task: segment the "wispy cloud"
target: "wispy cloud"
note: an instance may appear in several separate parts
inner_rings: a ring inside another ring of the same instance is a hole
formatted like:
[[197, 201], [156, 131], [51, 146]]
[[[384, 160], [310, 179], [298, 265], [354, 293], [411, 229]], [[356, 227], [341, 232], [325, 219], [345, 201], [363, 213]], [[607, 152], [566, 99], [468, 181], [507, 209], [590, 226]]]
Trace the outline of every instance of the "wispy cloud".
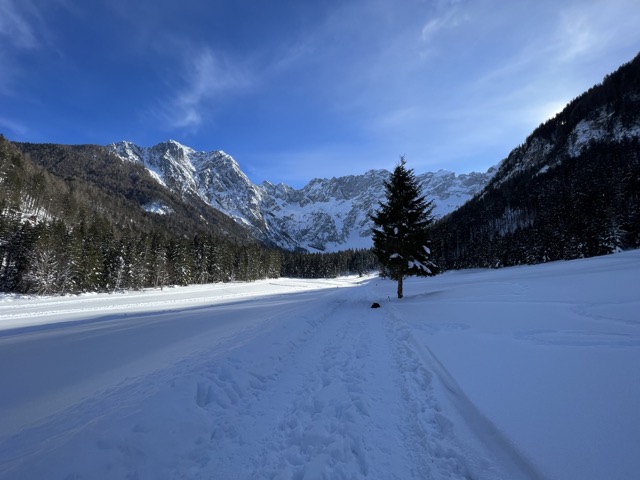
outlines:
[[316, 50], [316, 47], [310, 39], [300, 39], [290, 46], [288, 46], [276, 53], [273, 61], [268, 67], [268, 74], [275, 75], [282, 73], [286, 74], [288, 69], [295, 68], [300, 64], [308, 60], [313, 55]]
[[34, 10], [30, 2], [25, 0], [18, 1], [10, 0], [0, 0], [0, 34], [4, 39], [4, 41], [14, 46], [25, 48], [33, 48], [39, 45], [35, 32], [36, 30], [33, 24]]
[[557, 48], [557, 58], [561, 61], [572, 61], [587, 57], [592, 57], [600, 55], [610, 49], [625, 45], [637, 45], [640, 38], [640, 10], [637, 0], [610, 0], [606, 2], [598, 0], [591, 0], [584, 2], [578, 2], [560, 10], [558, 26], [554, 40]]
[[597, 46], [599, 38], [596, 31], [594, 31], [589, 18], [582, 12], [564, 12], [561, 16], [561, 21], [560, 36], [563, 40], [561, 43], [562, 47], [561, 56], [563, 60], [569, 60], [587, 53]]
[[421, 33], [421, 40], [429, 45], [433, 41], [436, 36], [443, 31], [458, 27], [469, 20], [469, 17], [466, 12], [455, 5], [450, 5], [436, 16], [427, 21], [422, 28]]
[[[640, 9], [628, 0], [570, 0], [562, 5], [528, 2], [503, 3], [498, 0], [480, 0], [476, 2], [442, 2], [433, 10], [422, 13], [422, 26], [417, 37], [405, 33], [412, 28], [415, 36], [415, 19], [405, 17], [405, 28], [396, 28], [397, 36], [386, 38], [385, 48], [357, 74], [363, 84], [353, 105], [364, 129], [371, 134], [369, 138], [384, 138], [387, 145], [394, 144], [415, 161], [451, 162], [453, 168], [482, 160], [488, 165], [496, 162], [542, 122], [559, 112], [568, 102], [617, 66], [618, 60], [612, 60], [611, 68], [594, 74], [592, 62], [621, 43], [629, 43], [640, 39], [638, 31]], [[633, 20], [619, 22], [621, 10]], [[627, 39], [619, 38], [615, 31], [623, 31]]]
[[252, 75], [249, 71], [219, 55], [207, 46], [193, 49], [189, 48], [186, 54], [181, 67], [180, 84], [166, 105], [162, 109], [161, 114], [171, 127], [178, 128], [196, 128], [201, 124], [205, 115], [216, 107], [216, 102], [223, 101], [226, 96], [248, 88], [252, 85]]
[[10, 86], [13, 81], [19, 69], [15, 59], [16, 50], [29, 49], [35, 48], [38, 44], [33, 27], [26, 14], [24, 9], [30, 4], [11, 0], [0, 0], [0, 61], [2, 65], [0, 69], [0, 94], [9, 95], [11, 88]]
[[21, 65], [21, 57], [26, 54], [37, 53], [49, 48], [58, 55], [62, 53], [56, 49], [52, 33], [47, 22], [47, 14], [58, 8], [62, 8], [69, 12], [68, 0], [50, 0], [46, 2], [35, 2], [31, 0], [0, 0], [0, 65], [0, 94], [12, 94], [12, 86], [20, 76], [25, 74], [25, 70]]
[[75, 7], [67, 0], [49, 0], [45, 1], [23, 0], [0, 0], [0, 36], [5, 46], [9, 45], [14, 48], [26, 49], [51, 48], [55, 50], [54, 41], [54, 36], [50, 28], [48, 16], [56, 10], [61, 9], [66, 13], [74, 13]]

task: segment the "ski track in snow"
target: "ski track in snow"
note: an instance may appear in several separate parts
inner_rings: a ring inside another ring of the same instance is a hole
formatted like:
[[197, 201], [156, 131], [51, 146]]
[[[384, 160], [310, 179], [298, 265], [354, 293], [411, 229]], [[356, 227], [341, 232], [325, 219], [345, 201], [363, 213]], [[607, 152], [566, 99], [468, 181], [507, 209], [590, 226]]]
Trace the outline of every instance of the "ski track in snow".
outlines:
[[[287, 279], [246, 286], [236, 285], [205, 294], [211, 287], [169, 292], [164, 300], [179, 307], [168, 311], [151, 294], [135, 304], [123, 294], [120, 306], [134, 304], [140, 309], [113, 316], [107, 299], [31, 299], [29, 315], [84, 309], [92, 316], [77, 315], [70, 323], [11, 329], [0, 334], [0, 347], [7, 346], [5, 362], [20, 372], [22, 345], [26, 356], [49, 352], [59, 341], [70, 347], [87, 342], [111, 341], [116, 352], [128, 335], [140, 344], [141, 358], [107, 365], [96, 387], [80, 375], [58, 397], [67, 402], [43, 408], [37, 404], [59, 399], [46, 388], [31, 388], [34, 403], [23, 402], [20, 391], [6, 401], [0, 420], [0, 479], [33, 478], [73, 480], [90, 479], [393, 479], [512, 480], [568, 477], [567, 473], [587, 471], [575, 460], [590, 461], [598, 456], [579, 453], [600, 438], [582, 439], [603, 430], [618, 449], [605, 452], [612, 478], [620, 478], [615, 458], [624, 472], [636, 471], [627, 454], [639, 440], [633, 425], [640, 424], [632, 410], [636, 370], [620, 371], [640, 348], [639, 299], [632, 293], [640, 255], [636, 253], [606, 259], [491, 272], [467, 271], [409, 284], [403, 301], [387, 298], [394, 284], [376, 279], [335, 280], [318, 284]], [[614, 290], [602, 290], [608, 279], [588, 276], [608, 260], [618, 271]], [[575, 369], [584, 362], [590, 368], [615, 368], [612, 378]], [[564, 398], [572, 399], [576, 414], [554, 432], [552, 425], [569, 414]], [[615, 401], [626, 415], [621, 425], [615, 408], [597, 409], [605, 401]], [[102, 352], [84, 352], [89, 373]], [[21, 299], [0, 304], [17, 316]], [[5, 379], [20, 378], [0, 369], [0, 386], [11, 388]], [[631, 398], [612, 397], [619, 388], [627, 388]], [[596, 410], [604, 419], [581, 420]], [[566, 452], [567, 462], [562, 462], [568, 440], [577, 444]], [[382, 309], [369, 309], [372, 301], [382, 302]], [[513, 361], [516, 369], [509, 369], [504, 360]], [[484, 387], [474, 384], [476, 372]]]
[[[397, 346], [396, 360], [403, 379], [401, 389], [411, 413], [410, 429], [406, 436], [413, 440], [407, 446], [415, 458], [428, 458], [423, 470], [415, 472], [414, 478], [433, 478], [472, 479], [479, 478], [540, 479], [544, 477], [536, 468], [497, 428], [491, 421], [480, 412], [457, 384], [454, 379], [429, 348], [417, 340], [409, 327], [392, 308], [389, 317], [388, 327], [391, 343]], [[507, 467], [506, 471], [496, 470], [498, 466]], [[493, 465], [489, 458], [500, 462]], [[454, 325], [450, 327], [456, 329], [461, 327]], [[457, 424], [458, 431], [453, 427]]]

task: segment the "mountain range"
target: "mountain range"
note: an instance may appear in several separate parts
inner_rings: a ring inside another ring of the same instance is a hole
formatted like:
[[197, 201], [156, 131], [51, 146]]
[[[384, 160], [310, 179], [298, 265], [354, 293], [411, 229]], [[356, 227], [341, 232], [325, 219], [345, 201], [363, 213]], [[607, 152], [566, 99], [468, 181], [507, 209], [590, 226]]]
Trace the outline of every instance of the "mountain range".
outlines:
[[[370, 247], [372, 243], [370, 214], [377, 208], [384, 195], [384, 183], [391, 173], [386, 170], [371, 170], [363, 174], [326, 179], [314, 179], [300, 190], [281, 183], [276, 185], [266, 181], [257, 186], [244, 174], [235, 160], [223, 151], [199, 152], [176, 141], [170, 140], [151, 147], [142, 147], [126, 141], [108, 145], [109, 149], [124, 161], [145, 167], [156, 180], [173, 191], [197, 197], [247, 227], [256, 238], [268, 244], [288, 250], [299, 250], [313, 252], [327, 252]], [[492, 168], [483, 173], [457, 174], [443, 170], [433, 173], [424, 173], [417, 175], [425, 196], [435, 204], [434, 217], [439, 218], [453, 211], [480, 191], [488, 183], [496, 170]], [[142, 207], [162, 214], [167, 208], [156, 202], [152, 202]]]
[[[43, 292], [88, 291], [265, 278], [272, 276], [328, 276], [369, 271], [377, 265], [369, 250], [353, 250], [371, 245], [369, 216], [382, 199], [387, 170], [372, 170], [359, 175], [313, 180], [299, 190], [283, 184], [253, 184], [232, 157], [222, 151], [200, 152], [171, 140], [146, 148], [125, 141], [107, 146], [13, 143], [0, 136], [0, 291]], [[497, 267], [593, 256], [640, 247], [640, 55], [573, 100], [559, 113], [539, 126], [503, 160], [485, 173], [456, 174], [445, 171], [417, 174], [424, 195], [435, 203], [437, 220], [430, 231], [435, 263], [443, 270], [478, 267]], [[325, 252], [329, 255], [302, 255], [301, 252]]]
[[[456, 242], [442, 240], [441, 252], [451, 252], [451, 244], [462, 245], [472, 261], [463, 265], [489, 265], [504, 264], [505, 259], [481, 259], [487, 251], [501, 251], [497, 246], [505, 242], [527, 250], [533, 229], [545, 230], [544, 238], [554, 238], [550, 230], [560, 230], [567, 238], [551, 240], [544, 252], [517, 257], [523, 262], [591, 255], [636, 245], [634, 208], [638, 201], [635, 195], [638, 174], [636, 166], [640, 133], [640, 55], [570, 102], [560, 113], [539, 126], [504, 159], [485, 172], [458, 174], [443, 170], [416, 175], [425, 197], [434, 202], [438, 229], [449, 229], [448, 235], [456, 235]], [[371, 247], [371, 214], [383, 199], [385, 181], [391, 173], [385, 170], [371, 170], [361, 174], [328, 179], [313, 179], [301, 189], [265, 181], [258, 185], [252, 183], [232, 157], [222, 151], [200, 152], [172, 140], [150, 147], [142, 147], [126, 141], [109, 145], [108, 150], [126, 163], [143, 167], [159, 184], [180, 195], [194, 198], [235, 220], [261, 242], [291, 251], [328, 252]], [[591, 221], [582, 216], [612, 216], [598, 235], [610, 240], [596, 240]], [[160, 213], [167, 209], [158, 201], [142, 207]], [[556, 209], [573, 223], [569, 224], [549, 218]], [[584, 238], [588, 235], [595, 246], [587, 247]], [[517, 232], [524, 240], [512, 238]], [[452, 263], [441, 259], [446, 266]]]

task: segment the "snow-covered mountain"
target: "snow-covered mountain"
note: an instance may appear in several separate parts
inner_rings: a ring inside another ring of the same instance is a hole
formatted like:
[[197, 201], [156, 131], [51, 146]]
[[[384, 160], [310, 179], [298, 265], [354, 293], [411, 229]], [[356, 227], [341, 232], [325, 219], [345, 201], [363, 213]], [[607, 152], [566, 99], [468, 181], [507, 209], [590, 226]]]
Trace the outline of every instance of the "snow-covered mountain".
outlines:
[[[300, 190], [283, 184], [275, 185], [267, 181], [255, 186], [232, 157], [221, 151], [199, 152], [172, 140], [150, 147], [141, 147], [127, 141], [109, 145], [110, 149], [124, 160], [143, 164], [159, 182], [185, 195], [196, 195], [212, 206], [250, 228], [259, 239], [289, 250], [302, 249], [310, 251], [335, 251], [350, 248], [365, 248], [371, 246], [371, 223], [368, 217], [377, 207], [384, 194], [383, 183], [391, 173], [385, 170], [371, 170], [363, 174], [327, 179], [315, 179]], [[434, 201], [436, 217], [440, 217], [454, 210], [482, 189], [491, 178], [495, 170], [493, 168], [484, 173], [456, 174], [444, 170], [416, 175], [423, 186], [423, 194]]]
[[[521, 145], [515, 148], [504, 161], [499, 164], [499, 168], [493, 182], [495, 188], [508, 180], [529, 170], [533, 170], [537, 174], [542, 174], [557, 166], [568, 158], [575, 159], [587, 152], [592, 145], [600, 143], [615, 145], [640, 138], [640, 116], [628, 114], [624, 117], [616, 111], [617, 105], [613, 103], [593, 107], [582, 114], [579, 120], [569, 121], [564, 118], [568, 116], [568, 108], [540, 127]], [[635, 108], [640, 101], [639, 96], [627, 95], [626, 104]]]

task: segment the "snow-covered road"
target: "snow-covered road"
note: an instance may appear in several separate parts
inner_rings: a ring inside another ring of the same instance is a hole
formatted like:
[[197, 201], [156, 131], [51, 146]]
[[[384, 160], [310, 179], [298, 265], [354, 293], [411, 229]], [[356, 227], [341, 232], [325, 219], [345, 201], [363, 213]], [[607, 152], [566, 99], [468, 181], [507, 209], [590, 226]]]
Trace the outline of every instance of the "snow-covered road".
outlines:
[[[287, 304], [297, 304], [305, 299], [291, 295], [284, 299], [264, 299], [260, 302], [244, 301], [241, 306], [231, 303], [182, 308], [170, 310], [150, 313], [116, 314], [18, 331], [0, 332], [0, 365], [14, 365], [14, 368], [0, 368], [0, 385], [11, 385], [0, 397], [0, 410], [11, 413], [2, 421], [3, 432], [17, 432], [29, 424], [85, 397], [130, 380], [134, 381], [157, 370], [171, 367], [191, 355], [203, 351], [221, 354], [227, 349], [236, 347], [257, 333], [263, 334], [276, 317], [280, 318], [288, 312]], [[69, 311], [65, 301], [58, 305], [49, 302], [48, 308], [57, 307]], [[42, 315], [49, 318], [57, 313], [49, 310]], [[159, 302], [145, 302], [147, 309]], [[94, 301], [91, 311], [95, 313], [98, 309]], [[78, 311], [86, 312], [85, 306], [80, 304]]]
[[[375, 278], [352, 278], [318, 282], [284, 279], [247, 284], [215, 285], [116, 295], [38, 299], [0, 298], [0, 478], [50, 479], [235, 479], [239, 478], [436, 479], [626, 478], [640, 470], [640, 373], [640, 294], [640, 251], [594, 259], [491, 271], [452, 272], [434, 278], [409, 280], [403, 301], [392, 299], [393, 283]], [[381, 309], [369, 309], [373, 300], [382, 303]]]

